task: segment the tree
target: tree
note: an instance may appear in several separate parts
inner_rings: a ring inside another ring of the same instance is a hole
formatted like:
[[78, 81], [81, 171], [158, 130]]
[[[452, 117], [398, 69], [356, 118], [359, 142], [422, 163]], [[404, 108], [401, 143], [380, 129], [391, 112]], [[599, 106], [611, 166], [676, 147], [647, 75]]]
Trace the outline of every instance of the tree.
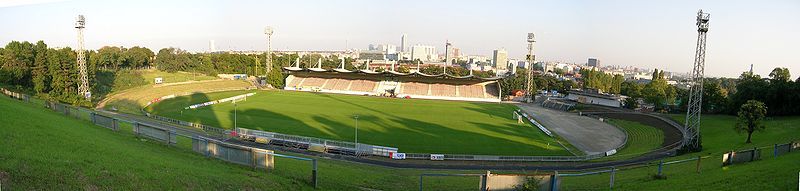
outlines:
[[625, 81], [621, 83], [620, 92], [623, 95], [629, 96], [628, 97], [625, 101], [625, 108], [631, 109], [635, 109], [639, 107], [637, 100], [642, 97], [642, 87], [639, 83], [634, 82]]
[[396, 71], [402, 73], [408, 73], [410, 72], [410, 68], [406, 65], [400, 65], [397, 69]]
[[794, 110], [798, 105], [791, 100], [792, 96], [793, 83], [791, 82], [789, 70], [786, 68], [774, 68], [770, 74], [769, 86], [766, 93], [766, 99], [762, 101], [770, 108], [769, 115], [788, 115], [792, 114], [792, 110]]
[[455, 76], [465, 76], [469, 75], [469, 71], [464, 68], [460, 67], [447, 67], [447, 74], [449, 74]]
[[718, 113], [724, 111], [728, 101], [722, 89], [718, 82], [711, 82], [709, 83], [704, 83], [704, 88], [703, 92], [702, 105], [703, 113]]
[[764, 130], [766, 127], [760, 121], [765, 117], [767, 112], [767, 108], [764, 103], [756, 100], [749, 100], [743, 105], [742, 105], [738, 113], [738, 119], [735, 125], [735, 129], [738, 133], [744, 131], [748, 133], [746, 143], [751, 143], [751, 137], [753, 132], [757, 130]]
[[286, 75], [281, 72], [281, 70], [272, 69], [269, 73], [268, 73], [266, 81], [269, 84], [274, 88], [282, 89], [285, 85], [285, 81]]
[[583, 88], [587, 88], [596, 89], [612, 93], [617, 94], [621, 92], [621, 85], [624, 80], [624, 76], [618, 74], [614, 75], [592, 69], [582, 69], [580, 72], [583, 82]]
[[115, 70], [119, 69], [121, 67], [126, 67], [127, 57], [123, 54], [124, 50], [122, 48], [113, 46], [104, 46], [97, 50], [97, 55], [93, 58], [97, 63], [98, 65], [104, 68], [109, 68]]
[[525, 90], [525, 85], [527, 78], [527, 70], [521, 69], [519, 70], [518, 70], [517, 74], [512, 77], [506, 78], [501, 79], [498, 81], [502, 91], [502, 95], [511, 95], [512, 91], [517, 90]]
[[645, 86], [642, 91], [642, 95], [646, 102], [653, 104], [656, 110], [663, 109], [666, 105], [670, 105], [674, 102], [676, 94], [677, 94], [675, 88], [667, 84], [663, 71], [660, 72], [656, 69], [653, 73], [652, 81]]
[[774, 68], [769, 75], [772, 81], [778, 81], [787, 82], [791, 80], [790, 72], [789, 72], [788, 68], [783, 68], [777, 67], [779, 68]]
[[738, 108], [749, 100], [766, 100], [766, 93], [768, 89], [769, 83], [763, 79], [759, 75], [749, 72], [743, 72], [740, 76], [737, 83], [736, 88], [736, 93], [729, 97], [730, 103], [730, 112], [728, 113], [735, 114], [737, 112], [735, 108]]
[[421, 66], [420, 72], [426, 74], [431, 75], [435, 75], [442, 74], [444, 69], [441, 67], [437, 65], [424, 65], [426, 66]]
[[138, 68], [147, 67], [151, 66], [152, 62], [151, 58], [154, 57], [154, 53], [149, 49], [144, 47], [135, 46], [123, 52], [125, 56], [124, 56], [127, 60], [128, 61], [128, 65], [127, 66], [134, 68]]
[[0, 59], [3, 63], [0, 66], [0, 70], [4, 70], [5, 75], [0, 80], [10, 84], [16, 85], [27, 86], [30, 84], [31, 72], [31, 66], [33, 65], [35, 57], [35, 52], [33, 46], [30, 42], [24, 41], [25, 42], [12, 41], [6, 45], [2, 54], [2, 59]]
[[42, 41], [38, 41], [34, 47], [35, 55], [35, 59], [32, 70], [32, 82], [34, 91], [38, 94], [41, 94], [49, 92], [50, 86], [50, 76], [48, 75], [47, 64], [47, 53], [48, 49], [46, 44]]

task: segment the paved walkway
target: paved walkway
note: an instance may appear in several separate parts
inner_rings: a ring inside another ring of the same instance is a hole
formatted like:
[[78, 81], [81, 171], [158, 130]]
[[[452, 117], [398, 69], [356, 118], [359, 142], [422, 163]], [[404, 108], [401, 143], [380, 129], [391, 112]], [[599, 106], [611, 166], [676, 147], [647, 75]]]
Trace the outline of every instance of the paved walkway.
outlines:
[[592, 154], [601, 153], [621, 147], [625, 140], [627, 135], [622, 131], [614, 126], [598, 120], [573, 113], [566, 112], [545, 108], [537, 104], [525, 104], [521, 103], [517, 106], [534, 118], [551, 131], [562, 137], [578, 149], [587, 154]]

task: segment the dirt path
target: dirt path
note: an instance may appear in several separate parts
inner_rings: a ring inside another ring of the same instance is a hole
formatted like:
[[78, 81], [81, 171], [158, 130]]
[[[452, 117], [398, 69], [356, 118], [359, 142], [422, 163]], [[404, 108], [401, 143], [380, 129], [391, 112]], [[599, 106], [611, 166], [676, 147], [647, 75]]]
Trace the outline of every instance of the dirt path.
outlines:
[[621, 147], [624, 143], [627, 136], [624, 132], [614, 126], [598, 120], [573, 113], [566, 112], [545, 108], [535, 104], [525, 104], [521, 103], [517, 106], [534, 118], [551, 131], [557, 134], [566, 140], [571, 144], [582, 151], [587, 154], [592, 154], [603, 153]]

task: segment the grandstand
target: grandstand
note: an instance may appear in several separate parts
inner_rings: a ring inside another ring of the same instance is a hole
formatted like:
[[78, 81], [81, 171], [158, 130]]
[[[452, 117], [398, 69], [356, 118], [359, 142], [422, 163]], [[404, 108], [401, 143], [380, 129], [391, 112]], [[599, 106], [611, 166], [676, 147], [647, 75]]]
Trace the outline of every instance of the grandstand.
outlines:
[[429, 75], [416, 72], [405, 74], [392, 71], [388, 72], [360, 71], [349, 71], [342, 69], [327, 71], [304, 69], [297, 67], [285, 67], [284, 69], [290, 74], [286, 79], [286, 90], [321, 92], [360, 95], [385, 96], [408, 98], [490, 102], [500, 102], [500, 89], [496, 78], [480, 78], [472, 76], [458, 77], [444, 74], [438, 75]]

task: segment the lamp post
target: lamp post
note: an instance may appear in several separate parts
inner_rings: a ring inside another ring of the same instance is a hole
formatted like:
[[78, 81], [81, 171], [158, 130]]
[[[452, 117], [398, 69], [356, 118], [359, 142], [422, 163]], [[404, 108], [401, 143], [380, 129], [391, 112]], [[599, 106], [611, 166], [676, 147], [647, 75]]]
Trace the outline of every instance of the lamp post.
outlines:
[[237, 127], [237, 105], [236, 100], [231, 101], [233, 102], [234, 106], [234, 131]]
[[355, 138], [356, 148], [358, 148], [358, 121], [359, 115], [354, 115], [355, 123]]

